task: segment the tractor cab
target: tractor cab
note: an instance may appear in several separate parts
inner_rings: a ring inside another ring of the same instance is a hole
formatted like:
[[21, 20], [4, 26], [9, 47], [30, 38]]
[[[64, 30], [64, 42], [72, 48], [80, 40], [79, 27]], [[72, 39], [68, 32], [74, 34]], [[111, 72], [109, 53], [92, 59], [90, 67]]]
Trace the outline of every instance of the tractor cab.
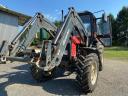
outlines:
[[83, 12], [78, 13], [81, 19], [82, 20], [84, 25], [87, 30], [88, 34], [89, 37], [92, 38], [96, 36], [96, 38], [98, 38], [104, 46], [111, 46], [112, 42], [111, 33], [111, 23], [109, 17], [104, 14], [106, 13], [102, 14], [102, 17], [97, 18], [93, 15], [94, 14], [88, 11], [85, 11]]

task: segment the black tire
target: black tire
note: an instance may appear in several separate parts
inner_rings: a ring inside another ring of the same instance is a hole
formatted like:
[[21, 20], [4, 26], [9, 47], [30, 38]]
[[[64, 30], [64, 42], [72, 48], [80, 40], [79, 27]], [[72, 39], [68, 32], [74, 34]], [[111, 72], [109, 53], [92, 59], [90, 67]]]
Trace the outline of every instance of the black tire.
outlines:
[[31, 72], [32, 76], [36, 81], [40, 83], [40, 82], [44, 82], [49, 80], [53, 78], [55, 70], [52, 71], [50, 75], [48, 72], [44, 72], [43, 70], [38, 68], [36, 65], [32, 65], [31, 68]]
[[97, 43], [97, 49], [99, 53], [99, 71], [102, 71], [103, 70], [104, 58], [103, 53], [104, 55], [104, 47], [101, 43]]
[[[77, 66], [77, 77], [76, 78], [80, 86], [81, 89], [82, 87], [82, 91], [87, 94], [88, 93], [93, 92], [93, 91], [95, 88], [97, 84], [98, 77], [99, 67], [99, 62], [97, 54], [93, 53], [91, 53], [85, 57], [81, 55], [80, 54], [79, 60], [83, 62], [82, 63], [78, 63]], [[94, 81], [92, 84], [92, 78], [91, 80], [92, 73], [92, 69], [91, 71], [92, 65], [93, 63], [96, 67], [95, 71], [96, 73], [95, 83]]]
[[99, 67], [99, 71], [102, 71], [103, 70], [104, 58], [103, 53], [101, 53], [100, 56], [100, 60]]

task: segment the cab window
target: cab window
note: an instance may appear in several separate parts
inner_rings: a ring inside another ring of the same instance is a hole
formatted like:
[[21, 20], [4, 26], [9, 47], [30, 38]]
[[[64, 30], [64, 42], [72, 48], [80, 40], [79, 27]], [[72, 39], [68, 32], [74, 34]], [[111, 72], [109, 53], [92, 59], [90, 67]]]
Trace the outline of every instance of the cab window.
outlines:
[[90, 18], [87, 14], [86, 16], [80, 16], [81, 20], [82, 20], [84, 25], [87, 30], [89, 36], [91, 36], [91, 27]]

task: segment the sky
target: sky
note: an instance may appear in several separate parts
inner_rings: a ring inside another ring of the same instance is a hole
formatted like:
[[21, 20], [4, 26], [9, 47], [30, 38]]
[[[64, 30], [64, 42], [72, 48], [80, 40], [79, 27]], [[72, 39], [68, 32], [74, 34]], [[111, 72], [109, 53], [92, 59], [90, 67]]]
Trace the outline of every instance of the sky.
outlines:
[[4, 6], [15, 11], [20, 12], [31, 16], [35, 16], [33, 15], [37, 12], [40, 12], [47, 18], [51, 21], [60, 20], [61, 18], [61, 11], [63, 8], [65, 15], [67, 12], [69, 7], [73, 7], [77, 10], [75, 11], [83, 11], [87, 10], [93, 12], [95, 12], [101, 10], [106, 10], [104, 11], [108, 14], [111, 13], [116, 17], [118, 12], [120, 11], [123, 6], [128, 6], [128, 0], [0, 0], [0, 5]]

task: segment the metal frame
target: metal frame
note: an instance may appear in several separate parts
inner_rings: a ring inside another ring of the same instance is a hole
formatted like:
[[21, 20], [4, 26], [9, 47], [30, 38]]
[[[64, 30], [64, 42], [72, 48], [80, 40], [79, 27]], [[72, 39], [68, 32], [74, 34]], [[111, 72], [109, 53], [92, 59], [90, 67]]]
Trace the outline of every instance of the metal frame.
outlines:
[[[16, 57], [16, 55], [17, 53], [22, 51], [29, 47], [29, 46], [33, 40], [37, 32], [39, 32], [41, 28], [43, 28], [48, 31], [50, 35], [54, 38], [55, 38], [56, 30], [57, 32], [57, 27], [49, 21], [46, 19], [44, 17], [41, 13], [36, 13], [36, 15], [27, 22], [23, 27], [23, 28], [16, 37], [12, 40], [11, 45], [7, 46], [8, 45], [4, 44], [0, 51], [1, 60], [4, 60], [1, 58], [5, 58], [6, 56], [6, 60], [18, 61], [27, 62], [31, 59], [26, 60], [26, 57]], [[9, 51], [9, 56], [7, 56], [7, 55]], [[8, 50], [6, 49], [5, 51], [5, 48], [8, 48]], [[4, 61], [5, 63], [5, 60]]]

